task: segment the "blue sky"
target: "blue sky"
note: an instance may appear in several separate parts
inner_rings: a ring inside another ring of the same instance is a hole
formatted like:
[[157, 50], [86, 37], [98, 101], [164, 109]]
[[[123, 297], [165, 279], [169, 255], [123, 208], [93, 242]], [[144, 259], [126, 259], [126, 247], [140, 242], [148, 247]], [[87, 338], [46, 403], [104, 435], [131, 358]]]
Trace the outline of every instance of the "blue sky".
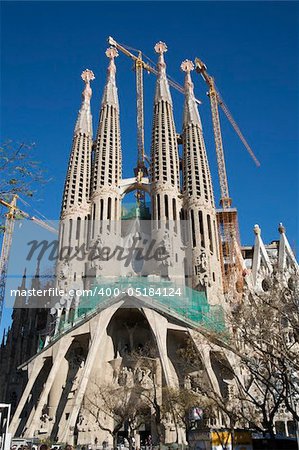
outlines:
[[[146, 55], [156, 60], [153, 47], [158, 40], [165, 41], [169, 47], [166, 56], [168, 74], [183, 83], [183, 75], [179, 69], [182, 60], [199, 56], [205, 61], [233, 115], [261, 163], [261, 168], [257, 168], [223, 116], [221, 117], [230, 193], [234, 204], [238, 209], [242, 244], [252, 244], [254, 239], [252, 228], [256, 222], [261, 226], [263, 239], [267, 242], [278, 238], [277, 226], [280, 221], [284, 222], [292, 248], [298, 246], [298, 89], [299, 5], [295, 2], [124, 2], [1, 2], [1, 140], [8, 138], [17, 141], [36, 142], [36, 158], [40, 160], [53, 180], [38, 193], [31, 203], [49, 218], [58, 218], [62, 192], [74, 125], [81, 100], [82, 82], [79, 74], [86, 68], [92, 69], [97, 77], [93, 84], [92, 110], [95, 130], [97, 125], [101, 97], [106, 75], [107, 59], [104, 53], [107, 47], [106, 38], [111, 35], [120, 42], [143, 50]], [[124, 176], [131, 176], [136, 157], [135, 87], [131, 61], [122, 54], [117, 60], [117, 82], [120, 96]], [[196, 96], [203, 101], [200, 108], [217, 201], [219, 197], [217, 171], [209, 105], [205, 84], [199, 75], [193, 74]], [[154, 76], [145, 74], [146, 151], [149, 153], [154, 85]], [[183, 96], [172, 90], [177, 131], [181, 131]]]

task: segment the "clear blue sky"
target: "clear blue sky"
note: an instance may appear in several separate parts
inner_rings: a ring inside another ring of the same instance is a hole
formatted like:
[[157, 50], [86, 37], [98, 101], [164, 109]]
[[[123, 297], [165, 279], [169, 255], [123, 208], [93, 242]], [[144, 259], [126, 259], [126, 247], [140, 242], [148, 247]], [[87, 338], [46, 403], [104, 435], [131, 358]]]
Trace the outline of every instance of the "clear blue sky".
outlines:
[[[101, 97], [106, 74], [107, 60], [104, 53], [107, 46], [106, 39], [110, 35], [120, 42], [143, 50], [145, 54], [156, 60], [152, 46], [160, 39], [168, 44], [167, 69], [169, 74], [182, 84], [184, 75], [178, 70], [182, 60], [199, 56], [205, 61], [211, 74], [215, 76], [218, 87], [241, 129], [261, 162], [261, 166], [258, 170], [223, 116], [222, 121], [223, 135], [230, 191], [234, 206], [238, 208], [242, 244], [253, 244], [252, 228], [255, 223], [260, 224], [265, 243], [278, 238], [277, 225], [281, 221], [285, 224], [291, 245], [298, 248], [298, 87], [299, 73], [298, 69], [299, 39], [298, 2], [128, 2], [2, 2], [1, 27], [2, 50], [1, 65], [1, 138], [37, 143], [37, 156], [54, 179], [37, 194], [32, 203], [49, 218], [58, 218], [61, 198], [74, 125], [81, 100], [82, 82], [79, 75], [86, 68], [92, 69], [97, 77], [93, 84], [92, 110], [95, 130], [97, 125]], [[131, 61], [122, 54], [117, 61], [117, 74], [121, 111], [122, 142], [124, 159], [124, 176], [131, 176], [136, 154], [135, 101], [134, 75]], [[204, 102], [200, 108], [217, 201], [219, 196], [209, 104], [204, 83], [198, 75], [194, 74], [196, 96]], [[146, 145], [149, 152], [154, 85], [153, 75], [145, 76]], [[181, 94], [173, 92], [177, 132], [181, 130], [183, 99]]]

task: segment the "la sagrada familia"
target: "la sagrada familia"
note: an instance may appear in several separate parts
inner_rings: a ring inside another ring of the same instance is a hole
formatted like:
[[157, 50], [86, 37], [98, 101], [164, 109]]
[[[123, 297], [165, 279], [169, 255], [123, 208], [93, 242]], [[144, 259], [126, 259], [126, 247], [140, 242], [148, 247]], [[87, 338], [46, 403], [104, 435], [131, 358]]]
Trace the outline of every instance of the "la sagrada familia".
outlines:
[[[12, 435], [85, 445], [112, 445], [112, 432], [117, 426], [111, 400], [123, 399], [123, 392], [133, 393], [136, 386], [162, 406], [165, 387], [195, 389], [204, 382], [221, 396], [228, 395], [232, 372], [221, 373], [219, 360], [227, 359], [227, 365], [233, 364], [222, 347], [209, 341], [209, 333], [220, 331], [225, 327], [225, 312], [229, 305], [225, 283], [226, 270], [214, 199], [213, 189], [201, 121], [193, 89], [191, 74], [194, 65], [186, 59], [181, 67], [185, 74], [183, 122], [181, 134], [176, 133], [172, 100], [167, 77], [164, 55], [167, 48], [161, 41], [154, 47], [158, 57], [149, 168], [128, 179], [122, 178], [122, 155], [119, 102], [116, 81], [116, 48], [110, 47], [106, 52], [109, 62], [96, 135], [93, 135], [90, 103], [92, 94], [91, 82], [94, 78], [92, 71], [86, 70], [81, 74], [85, 85], [82, 96], [82, 103], [75, 126], [62, 203], [59, 237], [59, 248], [106, 249], [106, 254], [100, 258], [62, 258], [57, 263], [55, 284], [67, 293], [50, 309], [26, 307], [24, 298], [16, 298], [12, 325], [2, 343], [0, 354], [0, 400], [11, 403], [13, 412], [10, 428]], [[285, 283], [298, 272], [298, 266], [285, 234], [283, 226], [279, 227], [280, 239], [264, 246], [259, 227], [255, 226], [255, 241], [253, 247], [243, 247], [239, 255], [242, 283], [234, 283], [230, 288], [230, 295], [238, 284], [237, 295], [245, 284], [253, 289], [263, 289], [264, 278], [278, 266], [285, 272]], [[135, 426], [134, 436], [138, 448], [149, 436], [153, 443], [161, 434], [165, 443], [185, 443], [186, 437], [183, 422], [179, 427], [171, 413], [162, 419], [162, 430], [158, 428], [153, 402], [148, 404], [149, 418]], [[124, 196], [134, 191], [138, 199], [147, 197], [150, 203], [136, 202], [135, 216], [129, 219], [124, 216]], [[182, 350], [193, 344], [199, 358], [196, 369], [185, 360]], [[154, 257], [141, 259], [133, 251], [129, 259], [120, 254], [136, 244]], [[38, 272], [30, 286], [39, 287], [41, 282]], [[25, 275], [21, 284], [24, 289], [30, 287]], [[84, 289], [93, 291], [93, 295], [81, 295]], [[220, 427], [222, 418], [220, 413], [216, 418]], [[127, 424], [118, 429], [125, 434]], [[109, 248], [114, 257], [109, 258]]]

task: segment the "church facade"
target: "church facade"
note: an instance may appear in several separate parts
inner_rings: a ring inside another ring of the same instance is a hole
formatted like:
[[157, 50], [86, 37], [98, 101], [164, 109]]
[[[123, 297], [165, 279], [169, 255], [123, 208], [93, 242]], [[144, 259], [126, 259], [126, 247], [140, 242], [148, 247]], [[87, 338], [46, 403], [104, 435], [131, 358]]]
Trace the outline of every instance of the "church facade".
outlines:
[[[135, 417], [136, 425], [121, 424], [119, 431], [125, 436], [131, 426], [137, 448], [150, 438], [154, 444], [162, 439], [164, 443], [186, 444], [186, 426], [176, 423], [175, 415], [168, 414], [159, 422], [154, 403], [162, 408], [166, 389], [187, 389], [196, 391], [200, 385], [207, 384], [220, 396], [227, 396], [235, 365], [221, 345], [211, 341], [210, 336], [225, 329], [225, 312], [229, 305], [224, 287], [225, 269], [212, 183], [200, 116], [194, 95], [191, 75], [193, 63], [185, 59], [180, 68], [185, 72], [183, 122], [182, 133], [178, 136], [174, 121], [172, 100], [167, 78], [165, 58], [166, 45], [160, 41], [155, 47], [158, 71], [154, 101], [150, 162], [147, 174], [139, 171], [133, 178], [122, 178], [122, 154], [119, 104], [116, 83], [116, 48], [110, 47], [106, 52], [108, 63], [107, 78], [103, 94], [97, 131], [94, 138], [90, 104], [94, 74], [88, 69], [81, 74], [84, 84], [81, 107], [76, 122], [63, 196], [59, 235], [59, 248], [84, 249], [84, 258], [58, 258], [55, 285], [66, 293], [50, 310], [25, 308], [25, 299], [16, 298], [12, 326], [0, 349], [1, 385], [1, 400], [11, 402], [13, 407], [13, 417], [9, 428], [12, 435], [85, 445], [113, 445], [113, 432], [117, 426], [111, 398], [115, 397], [122, 401], [125, 393], [138, 402], [138, 392], [150, 399], [143, 417]], [[260, 290], [275, 266], [280, 268], [285, 285], [298, 276], [298, 266], [282, 226], [279, 227], [280, 239], [268, 246], [264, 245], [259, 227], [254, 226], [255, 241], [253, 246], [238, 250], [242, 281], [250, 290]], [[126, 218], [124, 214], [124, 197], [131, 192], [138, 193], [137, 198], [149, 198], [149, 204], [138, 200], [133, 217]], [[198, 356], [196, 368], [187, 362], [184, 355], [192, 345]], [[232, 372], [221, 374], [219, 360], [232, 367]], [[220, 412], [214, 417], [219, 427], [224, 424]], [[31, 285], [39, 286], [38, 271]], [[29, 288], [25, 274], [21, 287]], [[138, 250], [149, 257], [138, 258]], [[179, 155], [179, 143], [182, 147], [182, 156]]]

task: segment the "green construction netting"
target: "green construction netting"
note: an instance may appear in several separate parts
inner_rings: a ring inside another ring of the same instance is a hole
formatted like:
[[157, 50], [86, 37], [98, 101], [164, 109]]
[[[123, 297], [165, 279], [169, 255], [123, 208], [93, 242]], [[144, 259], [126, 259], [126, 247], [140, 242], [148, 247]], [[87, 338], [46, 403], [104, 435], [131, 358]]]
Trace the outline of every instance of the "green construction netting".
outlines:
[[133, 299], [137, 297], [146, 303], [148, 307], [154, 308], [166, 313], [175, 313], [180, 318], [182, 318], [195, 324], [199, 324], [217, 332], [221, 332], [225, 330], [223, 309], [217, 305], [213, 306], [209, 305], [205, 293], [194, 290], [186, 286], [169, 281], [160, 279], [156, 281], [150, 280], [145, 277], [120, 277], [115, 280], [116, 281], [98, 278], [91, 288], [90, 292], [81, 297], [78, 312], [78, 319], [82, 318], [99, 309], [105, 309], [111, 302], [111, 298], [123, 297], [124, 293]]
[[151, 217], [150, 212], [150, 208], [148, 203], [144, 204], [141, 204], [138, 208], [137, 204], [131, 205], [133, 204], [125, 204], [122, 206], [121, 219], [124, 220], [131, 220], [136, 218], [137, 217], [144, 220], [150, 220]]

